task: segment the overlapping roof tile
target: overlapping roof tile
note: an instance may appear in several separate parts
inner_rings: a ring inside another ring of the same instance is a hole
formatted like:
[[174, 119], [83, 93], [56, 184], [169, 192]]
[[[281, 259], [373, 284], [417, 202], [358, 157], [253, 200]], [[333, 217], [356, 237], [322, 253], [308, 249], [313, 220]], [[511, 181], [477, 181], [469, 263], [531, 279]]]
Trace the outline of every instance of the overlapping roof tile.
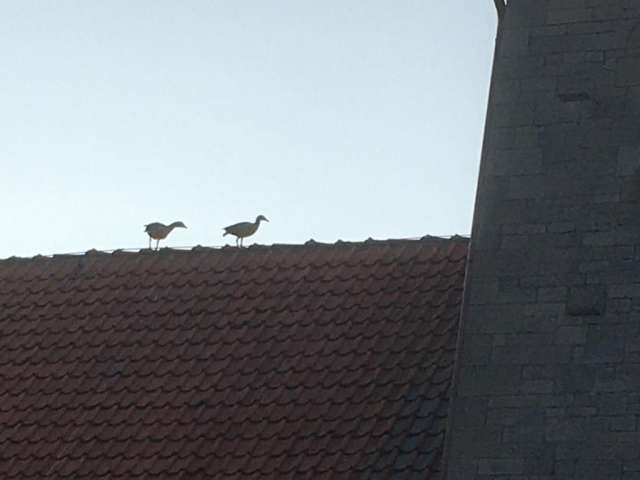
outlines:
[[103, 254], [12, 259], [0, 262], [0, 479], [75, 478], [296, 478], [439, 478], [466, 258], [465, 238], [261, 247]]

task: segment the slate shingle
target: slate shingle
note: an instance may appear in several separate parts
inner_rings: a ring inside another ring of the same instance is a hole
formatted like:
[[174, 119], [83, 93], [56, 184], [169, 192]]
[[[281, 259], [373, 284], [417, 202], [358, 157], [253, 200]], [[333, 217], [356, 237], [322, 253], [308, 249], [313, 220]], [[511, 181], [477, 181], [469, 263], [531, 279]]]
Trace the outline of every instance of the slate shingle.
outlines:
[[0, 478], [167, 478], [182, 475], [194, 478], [439, 478], [466, 258], [467, 240], [463, 238], [261, 247], [238, 249], [113, 253], [0, 261]]

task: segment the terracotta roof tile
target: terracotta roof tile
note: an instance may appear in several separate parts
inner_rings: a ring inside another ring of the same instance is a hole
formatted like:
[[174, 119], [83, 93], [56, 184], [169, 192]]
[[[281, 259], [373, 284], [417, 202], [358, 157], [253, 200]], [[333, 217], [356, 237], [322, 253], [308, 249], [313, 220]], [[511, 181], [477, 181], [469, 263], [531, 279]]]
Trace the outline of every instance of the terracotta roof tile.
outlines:
[[69, 255], [0, 261], [0, 477], [13, 479], [64, 478], [174, 478], [178, 476], [208, 478], [439, 478], [467, 248], [465, 238], [408, 240], [264, 247], [149, 251]]

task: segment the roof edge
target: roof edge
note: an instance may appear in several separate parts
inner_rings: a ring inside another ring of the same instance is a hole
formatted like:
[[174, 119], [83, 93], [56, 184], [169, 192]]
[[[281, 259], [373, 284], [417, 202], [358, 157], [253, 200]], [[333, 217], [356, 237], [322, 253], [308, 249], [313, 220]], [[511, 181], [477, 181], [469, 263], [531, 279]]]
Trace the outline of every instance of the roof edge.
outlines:
[[420, 237], [393, 239], [384, 239], [384, 240], [369, 238], [363, 241], [348, 241], [338, 240], [334, 242], [317, 242], [313, 238], [302, 244], [292, 244], [278, 243], [269, 245], [255, 244], [242, 248], [229, 245], [219, 246], [204, 246], [200, 245], [184, 247], [164, 247], [158, 250], [143, 248], [128, 248], [109, 250], [101, 250], [93, 249], [83, 252], [76, 252], [45, 255], [37, 255], [30, 257], [11, 256], [0, 260], [0, 264], [6, 263], [35, 261], [45, 259], [61, 259], [91, 257], [105, 257], [123, 255], [131, 256], [136, 255], [152, 255], [185, 254], [196, 252], [236, 252], [240, 251], [253, 252], [263, 252], [267, 250], [296, 250], [314, 248], [344, 247], [386, 245], [396, 245], [421, 242], [436, 244], [454, 242], [469, 242], [470, 236], [456, 235], [449, 236], [436, 236], [428, 235]]

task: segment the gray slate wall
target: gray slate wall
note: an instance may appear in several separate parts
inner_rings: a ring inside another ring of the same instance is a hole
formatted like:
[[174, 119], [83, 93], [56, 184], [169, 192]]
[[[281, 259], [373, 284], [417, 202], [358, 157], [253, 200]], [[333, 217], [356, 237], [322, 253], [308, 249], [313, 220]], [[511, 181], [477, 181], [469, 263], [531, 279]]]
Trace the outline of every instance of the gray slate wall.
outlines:
[[448, 480], [640, 479], [640, 0], [510, 0], [501, 24], [488, 115], [475, 216], [458, 366], [447, 452]]

